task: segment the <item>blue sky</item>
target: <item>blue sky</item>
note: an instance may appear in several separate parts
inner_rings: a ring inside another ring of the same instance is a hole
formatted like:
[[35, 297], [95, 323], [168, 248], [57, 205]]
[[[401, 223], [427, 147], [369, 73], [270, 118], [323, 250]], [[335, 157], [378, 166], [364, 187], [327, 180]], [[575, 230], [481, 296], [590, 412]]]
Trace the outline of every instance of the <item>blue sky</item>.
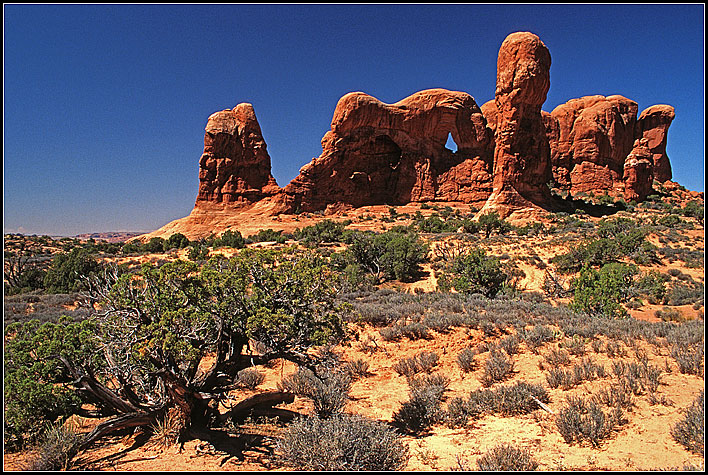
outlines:
[[549, 111], [570, 99], [593, 94], [620, 94], [638, 102], [640, 111], [654, 104], [671, 104], [677, 113], [669, 131], [668, 150], [675, 180], [690, 189], [704, 191], [704, 4], [548, 5], [4, 5], [4, 231], [58, 235], [110, 231], [149, 231], [190, 213], [196, 197], [205, 123], [210, 114], [246, 102], [253, 103], [272, 161], [272, 172], [281, 187], [294, 178], [302, 166], [321, 153], [320, 141], [329, 126], [337, 100], [347, 92], [362, 91], [390, 104], [422, 89], [438, 87], [470, 93], [480, 105], [494, 97], [497, 52], [505, 36], [516, 31], [532, 31], [548, 46], [552, 58], [550, 91], [543, 109]]

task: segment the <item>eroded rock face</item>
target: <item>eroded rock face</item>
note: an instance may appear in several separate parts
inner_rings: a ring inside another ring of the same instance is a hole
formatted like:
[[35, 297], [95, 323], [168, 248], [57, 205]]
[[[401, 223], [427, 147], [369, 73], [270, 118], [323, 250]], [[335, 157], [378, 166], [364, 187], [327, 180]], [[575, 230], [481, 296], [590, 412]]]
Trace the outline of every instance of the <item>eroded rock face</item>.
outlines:
[[636, 139], [633, 148], [625, 160], [623, 177], [624, 181], [624, 195], [627, 200], [641, 201], [651, 194], [654, 177], [654, 173], [653, 154], [649, 146], [651, 142], [646, 138]]
[[[494, 209], [504, 216], [509, 215], [514, 209], [531, 206], [548, 206], [551, 200], [547, 184], [551, 179], [550, 151], [541, 112], [550, 84], [550, 52], [536, 35], [526, 32], [518, 32], [508, 36], [501, 45], [497, 63], [497, 84], [495, 94], [496, 116], [495, 123], [495, 141], [493, 191], [482, 211]], [[491, 106], [487, 106], [488, 114], [494, 115]]]
[[547, 131], [552, 151], [551, 156], [554, 180], [559, 187], [568, 190], [573, 194], [592, 191], [622, 190], [625, 158], [633, 148], [637, 109], [637, 103], [619, 95], [608, 96], [594, 95], [571, 100], [558, 106], [551, 113], [551, 117], [557, 122], [550, 127], [558, 127], [553, 132]]
[[663, 182], [672, 178], [672, 172], [670, 163], [666, 151], [667, 139], [669, 126], [675, 117], [675, 112], [673, 107], [668, 105], [654, 105], [644, 110], [640, 115], [637, 124], [635, 138], [644, 138], [648, 140], [648, 146], [652, 155], [652, 161], [654, 169], [654, 178], [659, 181]]
[[[398, 205], [412, 202], [435, 201], [460, 201], [483, 204], [491, 191], [491, 159], [489, 145], [492, 139], [481, 111], [470, 94], [439, 89], [432, 89], [418, 92], [394, 104], [386, 104], [362, 92], [349, 93], [340, 99], [334, 112], [331, 127], [322, 140], [322, 155], [300, 169], [300, 173], [284, 190], [285, 200], [290, 208], [305, 211], [321, 210], [331, 205], [346, 204], [357, 207], [378, 204]], [[456, 153], [446, 147], [449, 134], [458, 147]]]
[[209, 118], [205, 129], [204, 150], [199, 162], [199, 178], [200, 182], [197, 200], [197, 206], [200, 202], [250, 204], [277, 193], [280, 189], [271, 173], [271, 162], [252, 104], [242, 103], [230, 110], [226, 110], [212, 114]]

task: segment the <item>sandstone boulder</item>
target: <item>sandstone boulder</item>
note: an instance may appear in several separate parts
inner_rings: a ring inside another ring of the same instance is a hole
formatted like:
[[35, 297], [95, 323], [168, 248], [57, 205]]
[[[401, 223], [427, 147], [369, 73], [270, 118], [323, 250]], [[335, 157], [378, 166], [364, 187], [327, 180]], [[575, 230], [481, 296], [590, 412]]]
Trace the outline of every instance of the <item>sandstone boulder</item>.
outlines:
[[[345, 204], [357, 207], [378, 204], [402, 205], [411, 202], [438, 201], [460, 201], [482, 204], [491, 192], [491, 157], [489, 153], [490, 133], [480, 109], [469, 94], [441, 89], [432, 89], [418, 92], [394, 104], [386, 104], [362, 92], [350, 93], [341, 98], [336, 107], [329, 131], [322, 140], [322, 154], [300, 169], [300, 173], [284, 190], [285, 200], [290, 208], [305, 211], [323, 210], [332, 205]], [[457, 152], [446, 148], [449, 134], [457, 146]]]
[[646, 138], [652, 155], [652, 161], [654, 168], [654, 178], [659, 181], [663, 182], [672, 178], [672, 172], [670, 163], [666, 151], [667, 139], [669, 126], [675, 117], [674, 107], [667, 105], [654, 105], [644, 110], [640, 115], [637, 124], [635, 138]]
[[236, 205], [252, 204], [281, 190], [271, 174], [271, 162], [263, 136], [252, 105], [247, 103], [241, 103], [232, 109], [215, 113], [210, 116], [205, 129], [204, 150], [199, 162], [199, 189], [197, 199], [197, 207], [201, 202], [220, 203], [232, 203]]

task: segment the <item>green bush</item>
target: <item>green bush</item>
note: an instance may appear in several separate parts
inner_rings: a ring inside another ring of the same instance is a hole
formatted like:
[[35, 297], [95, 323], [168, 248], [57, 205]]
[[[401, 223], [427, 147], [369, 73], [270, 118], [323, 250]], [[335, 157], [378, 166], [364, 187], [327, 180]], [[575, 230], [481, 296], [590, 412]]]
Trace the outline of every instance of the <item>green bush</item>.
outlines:
[[51, 265], [44, 277], [44, 287], [51, 293], [63, 293], [79, 291], [85, 289], [83, 279], [99, 271], [101, 267], [97, 260], [86, 250], [82, 248], [74, 248], [70, 252], [58, 254], [53, 258]]
[[163, 246], [163, 251], [168, 251], [172, 249], [182, 249], [188, 247], [190, 243], [190, 241], [186, 236], [181, 233], [176, 233], [171, 235], [168, 239], [164, 241]]
[[300, 418], [289, 426], [278, 443], [277, 447], [281, 461], [288, 466], [303, 470], [332, 471], [388, 471], [403, 470], [409, 459], [409, 452], [401, 437], [385, 423], [368, 419], [358, 415], [340, 414], [324, 420], [316, 417]]
[[160, 253], [164, 251], [165, 245], [165, 239], [158, 237], [153, 237], [146, 243], [141, 246], [143, 252], [154, 253]]
[[228, 229], [223, 232], [221, 236], [214, 241], [214, 247], [226, 247], [230, 248], [239, 249], [245, 247], [245, 240], [241, 234], [238, 230], [234, 231]]
[[351, 232], [347, 238], [349, 245], [344, 257], [344, 262], [357, 265], [373, 277], [376, 283], [393, 279], [401, 281], [407, 281], [413, 278], [419, 270], [420, 264], [425, 261], [428, 250], [427, 246], [421, 242], [417, 234], [390, 230], [384, 233], [378, 234], [363, 232]]
[[599, 271], [587, 266], [583, 267], [578, 278], [572, 281], [573, 296], [572, 309], [593, 316], [599, 316], [611, 318], [623, 317], [627, 315], [627, 310], [620, 304], [629, 300], [630, 296], [629, 290], [634, 282], [634, 276], [638, 273], [637, 266], [614, 263], [603, 265]]
[[703, 204], [699, 201], [693, 200], [686, 204], [682, 211], [682, 213], [684, 216], [697, 218], [700, 224], [702, 225], [704, 221], [705, 212]]
[[504, 272], [500, 260], [493, 256], [488, 256], [482, 248], [474, 248], [454, 260], [448, 271], [443, 272], [438, 278], [438, 284], [441, 290], [446, 291], [453, 289], [464, 294], [472, 294], [477, 293], [492, 298], [498, 294], [509, 280], [509, 276]]
[[480, 229], [485, 233], [485, 237], [489, 238], [492, 233], [495, 232], [500, 235], [508, 234], [513, 228], [511, 224], [500, 218], [496, 210], [479, 216], [478, 222]]
[[306, 227], [299, 231], [294, 232], [296, 239], [308, 245], [317, 245], [323, 243], [328, 243], [341, 242], [344, 238], [343, 231], [352, 221], [336, 222], [330, 219], [326, 219], [311, 226]]
[[269, 228], [264, 230], [259, 230], [257, 234], [248, 237], [248, 241], [253, 242], [275, 242], [280, 244], [284, 244], [287, 240], [287, 236], [280, 230], [277, 231]]
[[4, 385], [5, 407], [5, 442], [8, 446], [19, 447], [37, 440], [43, 427], [48, 423], [60, 422], [78, 410], [83, 400], [69, 384], [72, 380], [59, 358], [82, 361], [90, 368], [97, 369], [101, 367], [96, 358], [97, 343], [94, 324], [88, 320], [73, 322], [65, 316], [57, 323], [44, 323], [34, 320], [24, 323], [17, 322], [8, 326], [5, 331]]

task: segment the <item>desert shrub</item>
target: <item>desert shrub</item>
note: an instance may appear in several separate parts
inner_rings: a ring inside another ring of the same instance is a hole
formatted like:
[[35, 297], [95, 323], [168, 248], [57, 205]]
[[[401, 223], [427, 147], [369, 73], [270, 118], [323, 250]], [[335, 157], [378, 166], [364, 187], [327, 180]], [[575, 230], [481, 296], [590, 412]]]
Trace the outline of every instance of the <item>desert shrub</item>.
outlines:
[[410, 397], [408, 401], [404, 402], [398, 410], [393, 415], [393, 420], [396, 425], [405, 431], [416, 434], [428, 429], [433, 425], [441, 421], [444, 417], [444, 412], [441, 407], [441, 400], [442, 394], [438, 385], [421, 383], [412, 385], [410, 389]]
[[82, 279], [100, 271], [101, 267], [97, 260], [86, 250], [82, 248], [74, 248], [68, 253], [57, 254], [53, 259], [51, 264], [44, 277], [44, 287], [51, 293], [60, 293], [73, 292], [86, 289]]
[[571, 338], [565, 338], [560, 342], [560, 346], [567, 350], [570, 354], [577, 356], [581, 356], [585, 354], [586, 350], [585, 343], [583, 339], [575, 335]]
[[705, 213], [704, 206], [700, 201], [693, 200], [687, 203], [682, 210], [682, 213], [684, 216], [697, 218], [700, 224], [703, 225]]
[[419, 322], [414, 322], [407, 324], [400, 327], [400, 333], [402, 337], [406, 337], [413, 341], [413, 340], [424, 339], [429, 339], [430, 337], [427, 327], [423, 324]]
[[46, 424], [60, 422], [77, 411], [85, 399], [71, 389], [70, 383], [74, 380], [58, 358], [79, 359], [89, 367], [99, 370], [100, 364], [95, 358], [97, 346], [94, 323], [90, 321], [73, 322], [65, 317], [57, 323], [49, 322], [42, 324], [37, 320], [9, 325], [5, 330], [4, 375], [4, 433], [6, 446], [21, 447], [27, 443], [36, 441]]
[[662, 372], [657, 368], [649, 365], [647, 359], [643, 359], [638, 362], [634, 361], [627, 362], [623, 361], [616, 361], [612, 363], [612, 370], [616, 379], [635, 395], [643, 394], [647, 391], [652, 392], [656, 391], [659, 384], [659, 378]]
[[464, 348], [457, 356], [457, 360], [458, 364], [465, 373], [474, 371], [476, 367], [476, 363], [474, 359], [475, 353], [472, 349], [468, 348]]
[[605, 352], [608, 357], [612, 358], [625, 356], [626, 352], [621, 344], [621, 343], [612, 340], [608, 340], [605, 345]]
[[532, 351], [537, 352], [539, 347], [548, 342], [555, 340], [556, 336], [555, 332], [549, 327], [545, 325], [535, 325], [532, 330], [522, 332], [521, 336], [526, 343], [531, 349]]
[[572, 309], [593, 316], [598, 316], [611, 318], [624, 317], [627, 313], [620, 303], [628, 301], [630, 296], [627, 290], [632, 287], [634, 277], [638, 272], [636, 266], [623, 264], [614, 263], [604, 265], [599, 271], [586, 266], [582, 269], [578, 278], [572, 281], [573, 295]]
[[163, 242], [163, 251], [167, 251], [175, 248], [180, 249], [188, 247], [190, 243], [189, 239], [181, 233], [176, 233], [171, 235], [168, 239]]
[[619, 381], [599, 389], [597, 393], [593, 396], [593, 400], [599, 403], [609, 407], [628, 409], [634, 406], [633, 392], [624, 379], [620, 379]]
[[240, 249], [244, 248], [246, 244], [245, 240], [241, 234], [238, 230], [234, 231], [228, 229], [222, 233], [220, 237], [214, 240], [214, 247], [226, 247], [231, 248]]
[[677, 322], [681, 322], [686, 320], [678, 310], [665, 307], [655, 311], [655, 316], [666, 322], [670, 321]]
[[327, 418], [339, 413], [343, 410], [348, 400], [352, 382], [350, 377], [342, 372], [327, 369], [319, 375], [308, 369], [299, 368], [297, 372], [282, 380], [280, 386], [284, 389], [309, 399], [313, 402], [316, 415], [322, 418]]
[[505, 351], [509, 356], [513, 356], [514, 354], [518, 353], [519, 346], [521, 339], [518, 335], [510, 335], [500, 340], [498, 344], [499, 348]]
[[287, 240], [288, 236], [284, 235], [282, 230], [274, 230], [269, 228], [259, 230], [256, 234], [248, 236], [247, 241], [250, 242], [275, 242], [280, 244], [284, 244]]
[[407, 358], [403, 358], [398, 361], [393, 365], [393, 369], [399, 374], [407, 377], [411, 377], [421, 371], [420, 370], [416, 357], [409, 357]]
[[422, 322], [423, 325], [428, 328], [436, 331], [440, 333], [447, 333], [452, 328], [463, 326], [465, 322], [464, 316], [460, 314], [450, 314], [437, 313], [425, 316]]
[[617, 426], [622, 425], [624, 421], [621, 409], [616, 408], [605, 414], [593, 399], [588, 401], [579, 397], [569, 396], [566, 405], [559, 412], [556, 418], [556, 425], [565, 442], [570, 444], [574, 442], [581, 443], [587, 441], [594, 447], [598, 447], [602, 441], [610, 436], [612, 432], [616, 430]]
[[675, 227], [681, 223], [681, 218], [678, 216], [673, 214], [669, 214], [656, 219], [656, 224], [667, 227], [671, 228]]
[[658, 304], [663, 301], [667, 291], [665, 284], [668, 280], [670, 280], [668, 276], [655, 271], [651, 271], [644, 274], [636, 281], [635, 288], [638, 294], [647, 298], [650, 304]]
[[511, 224], [500, 218], [496, 210], [479, 216], [478, 222], [480, 229], [485, 233], [485, 237], [489, 238], [493, 231], [501, 235], [509, 233], [513, 228]]
[[529, 413], [539, 408], [538, 404], [534, 399], [544, 403], [550, 402], [550, 398], [547, 391], [541, 385], [528, 383], [524, 381], [518, 381], [511, 385], [488, 389], [480, 389], [471, 392], [467, 403], [472, 413], [482, 413], [499, 414], [505, 416], [525, 414]]
[[453, 289], [464, 294], [481, 294], [491, 298], [497, 295], [510, 278], [504, 271], [498, 258], [487, 255], [485, 250], [480, 248], [473, 248], [467, 253], [455, 259], [449, 269], [441, 274], [438, 278], [440, 289], [446, 291]]
[[481, 471], [535, 471], [539, 463], [535, 461], [529, 451], [514, 446], [506, 443], [494, 447], [481, 456], [477, 461], [477, 465]]
[[455, 232], [462, 226], [463, 222], [457, 219], [448, 219], [444, 220], [434, 214], [426, 218], [421, 216], [419, 219], [416, 219], [415, 224], [420, 232], [429, 233], [444, 233]]
[[548, 353], [544, 354], [544, 361], [550, 365], [555, 367], [560, 366], [565, 366], [570, 364], [570, 357], [569, 353], [565, 350], [560, 348], [551, 348]]
[[341, 242], [344, 238], [343, 233], [345, 227], [349, 225], [351, 221], [336, 222], [330, 219], [326, 219], [318, 222], [314, 225], [306, 227], [299, 231], [295, 232], [296, 239], [305, 244], [314, 246], [323, 243], [328, 243]]
[[348, 234], [347, 241], [349, 245], [343, 261], [356, 265], [372, 276], [377, 284], [385, 280], [395, 279], [402, 281], [407, 281], [413, 278], [418, 271], [421, 263], [425, 261], [428, 250], [427, 246], [420, 240], [417, 234], [392, 230], [379, 234], [364, 232], [352, 232]]
[[450, 379], [444, 375], [438, 374], [425, 374], [418, 376], [414, 376], [408, 379], [408, 383], [412, 393], [423, 392], [429, 391], [435, 394], [441, 400], [445, 390], [450, 385]]
[[345, 371], [347, 372], [352, 379], [358, 379], [369, 375], [369, 362], [361, 358], [357, 358], [346, 363], [344, 366]]
[[67, 470], [71, 469], [72, 460], [78, 454], [81, 441], [81, 436], [72, 429], [63, 425], [51, 427], [43, 433], [42, 437], [38, 446], [37, 455], [30, 460], [27, 470], [34, 471], [52, 471]]
[[265, 375], [254, 368], [247, 368], [242, 370], [237, 373], [237, 379], [238, 383], [249, 389], [253, 390], [262, 383], [265, 379]]
[[573, 372], [569, 370], [562, 368], [551, 368], [545, 375], [548, 386], [552, 388], [556, 388], [560, 387], [565, 390], [572, 388], [574, 384]]
[[401, 326], [394, 326], [392, 327], [386, 327], [379, 329], [379, 333], [384, 341], [398, 341], [402, 336]]
[[418, 373], [423, 372], [429, 372], [438, 364], [439, 356], [434, 352], [423, 351], [413, 357], [402, 358], [393, 365], [393, 369], [400, 374], [409, 378]]
[[417, 364], [421, 371], [426, 372], [430, 372], [434, 367], [438, 365], [439, 360], [439, 356], [437, 353], [429, 351], [424, 351], [416, 355]]
[[691, 374], [701, 376], [703, 375], [704, 367], [704, 349], [703, 345], [692, 344], [694, 345], [674, 345], [671, 351], [671, 356], [675, 359], [682, 374]]
[[688, 408], [684, 410], [684, 416], [671, 430], [671, 434], [673, 438], [691, 452], [699, 454], [704, 452], [705, 411], [704, 402], [704, 391], [702, 390], [698, 396]]
[[459, 397], [455, 397], [448, 402], [444, 415], [444, 419], [447, 426], [451, 428], [460, 428], [466, 425], [471, 417], [475, 417], [479, 413], [469, 404], [469, 400]]
[[496, 350], [492, 350], [484, 365], [484, 372], [480, 379], [481, 383], [486, 387], [490, 386], [496, 382], [505, 380], [512, 375], [514, 365], [510, 357], [504, 352]]
[[698, 303], [702, 305], [704, 302], [704, 286], [700, 283], [692, 281], [685, 283], [679, 283], [673, 286], [667, 291], [665, 300], [668, 305], [674, 306]]
[[408, 447], [404, 444], [401, 437], [385, 423], [368, 419], [358, 415], [340, 414], [324, 420], [316, 417], [301, 418], [291, 424], [276, 444], [280, 460], [287, 465], [301, 470], [342, 471], [364, 470], [369, 471], [387, 471], [402, 470], [407, 464], [409, 457]]
[[596, 364], [591, 358], [582, 358], [580, 362], [575, 365], [572, 370], [573, 372], [573, 378], [574, 384], [579, 384], [585, 381], [589, 381], [604, 377], [605, 375], [605, 368], [601, 365]]

